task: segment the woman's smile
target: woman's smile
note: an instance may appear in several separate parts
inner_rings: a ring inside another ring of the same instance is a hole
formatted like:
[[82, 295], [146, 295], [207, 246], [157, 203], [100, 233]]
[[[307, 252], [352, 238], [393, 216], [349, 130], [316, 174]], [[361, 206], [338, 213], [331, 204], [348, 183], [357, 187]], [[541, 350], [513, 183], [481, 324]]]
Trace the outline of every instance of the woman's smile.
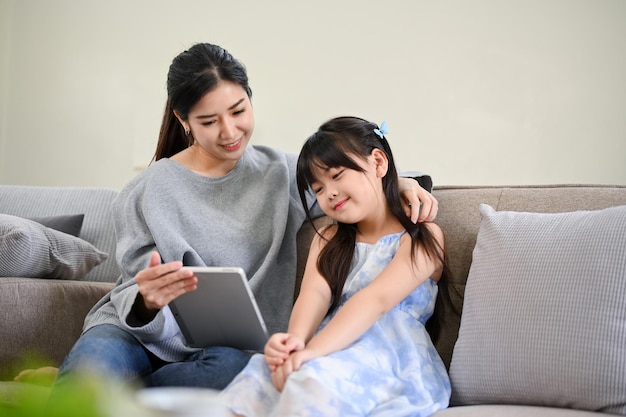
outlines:
[[242, 139], [240, 138], [235, 142], [228, 144], [222, 145], [223, 148], [228, 151], [235, 151], [239, 149], [242, 143]]

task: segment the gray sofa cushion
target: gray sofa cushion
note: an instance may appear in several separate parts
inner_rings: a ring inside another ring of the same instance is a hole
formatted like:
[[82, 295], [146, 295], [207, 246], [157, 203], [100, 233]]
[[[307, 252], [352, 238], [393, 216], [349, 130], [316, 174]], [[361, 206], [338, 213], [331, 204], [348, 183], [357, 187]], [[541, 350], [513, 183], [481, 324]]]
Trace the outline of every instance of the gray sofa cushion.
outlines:
[[595, 410], [626, 415], [626, 206], [613, 207], [601, 210], [546, 214], [508, 211], [497, 212], [485, 203], [479, 207], [482, 218], [467, 283], [459, 337], [455, 346], [450, 367], [453, 405], [489, 403], [528, 404]]
[[120, 192], [114, 189], [93, 187], [65, 187], [0, 185], [0, 213], [29, 218], [66, 215], [75, 213], [84, 214], [84, 220], [79, 237], [109, 255], [107, 260], [90, 271], [82, 280], [89, 281], [115, 282], [120, 274], [115, 257], [116, 241], [111, 209], [112, 202]]
[[84, 214], [77, 214], [73, 215], [62, 215], [56, 216], [36, 217], [30, 219], [50, 228], [78, 237], [80, 233], [84, 219]]
[[430, 417], [598, 417], [598, 413], [587, 411], [560, 408], [531, 406], [513, 405], [475, 405], [471, 406], [451, 407], [437, 412]]
[[82, 239], [73, 236], [47, 227], [34, 221], [15, 216], [0, 214], [0, 276], [53, 278], [70, 280], [83, 278], [91, 269], [104, 261], [109, 256]]

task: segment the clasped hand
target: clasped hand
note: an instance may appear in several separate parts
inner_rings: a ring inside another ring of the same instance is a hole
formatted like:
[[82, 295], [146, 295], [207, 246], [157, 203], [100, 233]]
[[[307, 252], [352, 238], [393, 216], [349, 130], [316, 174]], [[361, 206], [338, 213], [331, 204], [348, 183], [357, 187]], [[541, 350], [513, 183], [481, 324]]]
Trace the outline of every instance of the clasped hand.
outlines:
[[278, 391], [282, 392], [287, 379], [292, 372], [299, 370], [302, 364], [318, 356], [314, 351], [305, 348], [304, 340], [298, 336], [285, 333], [277, 333], [272, 335], [266, 344], [264, 352], [264, 358], [270, 370], [272, 382]]

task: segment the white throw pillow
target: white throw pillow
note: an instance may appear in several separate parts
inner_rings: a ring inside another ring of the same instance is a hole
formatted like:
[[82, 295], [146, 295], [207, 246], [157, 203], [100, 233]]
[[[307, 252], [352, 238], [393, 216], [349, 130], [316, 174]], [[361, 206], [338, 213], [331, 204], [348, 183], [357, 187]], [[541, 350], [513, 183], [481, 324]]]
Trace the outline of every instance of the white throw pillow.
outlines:
[[499, 212], [482, 203], [480, 210], [482, 218], [466, 288], [459, 336], [454, 349], [450, 367], [452, 390], [451, 405], [485, 404], [490, 403], [541, 405], [591, 410], [626, 415], [626, 205], [601, 210], [558, 213]]

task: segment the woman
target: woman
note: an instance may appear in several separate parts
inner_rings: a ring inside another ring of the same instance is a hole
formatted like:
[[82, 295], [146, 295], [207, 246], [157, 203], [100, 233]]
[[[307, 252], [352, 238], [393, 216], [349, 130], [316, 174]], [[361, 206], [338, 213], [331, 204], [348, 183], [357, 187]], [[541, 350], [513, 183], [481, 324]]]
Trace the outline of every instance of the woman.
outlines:
[[[196, 386], [223, 389], [248, 362], [251, 353], [221, 346], [198, 349], [188, 347], [167, 305], [173, 299], [196, 288], [196, 277], [181, 266], [240, 266], [245, 270], [270, 332], [284, 331], [287, 327], [296, 272], [296, 233], [306, 217], [299, 199], [295, 178], [297, 155], [264, 146], [248, 146], [254, 127], [251, 93], [245, 67], [222, 47], [204, 43], [195, 45], [174, 58], [169, 70], [167, 82], [168, 96], [154, 162], [123, 189], [114, 205], [114, 219], [117, 236], [117, 260], [121, 270], [118, 285], [93, 308], [86, 319], [83, 333], [61, 366], [56, 384], [60, 384], [74, 371], [83, 367], [95, 368], [122, 380], [140, 379], [147, 386]], [[411, 179], [404, 179], [405, 198], [412, 203], [411, 219], [417, 220], [419, 203], [423, 205], [419, 220], [430, 220], [437, 214], [436, 200]], [[313, 213], [322, 214], [315, 206]]]

